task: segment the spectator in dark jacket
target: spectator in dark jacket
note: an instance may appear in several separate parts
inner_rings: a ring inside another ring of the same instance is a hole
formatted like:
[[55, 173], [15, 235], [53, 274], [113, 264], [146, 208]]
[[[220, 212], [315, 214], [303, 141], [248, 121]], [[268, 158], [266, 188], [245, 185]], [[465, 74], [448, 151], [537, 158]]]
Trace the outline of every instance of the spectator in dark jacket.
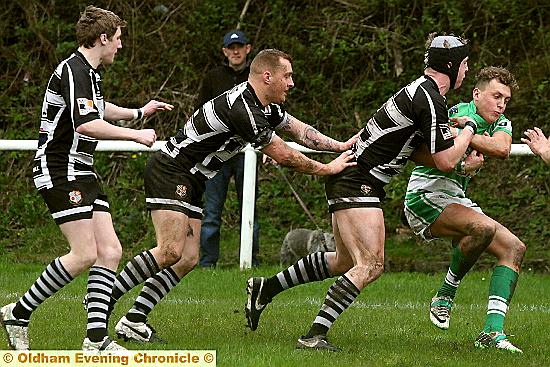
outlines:
[[[231, 177], [234, 178], [240, 208], [242, 208], [244, 163], [244, 154], [239, 154], [224, 163], [223, 167], [214, 178], [206, 182], [204, 213], [202, 224], [200, 245], [201, 255], [199, 263], [200, 267], [216, 267], [220, 253], [220, 232], [222, 213]], [[241, 83], [247, 81], [250, 69], [247, 60], [247, 56], [253, 48], [244, 32], [237, 30], [232, 30], [224, 35], [222, 51], [226, 59], [224, 63], [208, 72], [204, 78], [195, 109], [197, 109], [211, 99]], [[259, 251], [259, 227], [256, 214], [255, 213], [253, 229], [253, 244], [252, 265], [256, 267], [259, 263], [257, 256]]]

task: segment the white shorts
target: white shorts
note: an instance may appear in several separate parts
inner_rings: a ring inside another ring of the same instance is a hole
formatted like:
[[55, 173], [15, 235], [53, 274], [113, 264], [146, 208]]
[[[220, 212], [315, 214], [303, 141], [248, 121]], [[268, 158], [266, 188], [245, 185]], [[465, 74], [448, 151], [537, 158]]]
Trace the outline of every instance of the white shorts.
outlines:
[[483, 214], [483, 212], [479, 206], [466, 197], [459, 197], [453, 196], [440, 192], [435, 193], [431, 192], [426, 193], [419, 193], [408, 198], [405, 202], [404, 212], [411, 229], [425, 240], [429, 241], [435, 239], [431, 234], [430, 228], [431, 224], [435, 222], [439, 216], [448, 205], [453, 204], [459, 204]]

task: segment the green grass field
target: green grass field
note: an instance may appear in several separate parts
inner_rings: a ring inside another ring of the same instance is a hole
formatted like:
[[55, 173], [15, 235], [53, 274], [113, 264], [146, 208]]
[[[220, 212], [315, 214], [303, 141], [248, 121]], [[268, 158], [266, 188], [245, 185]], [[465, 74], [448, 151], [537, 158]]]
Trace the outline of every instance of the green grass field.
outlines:
[[[450, 329], [446, 331], [437, 330], [429, 321], [427, 303], [443, 278], [443, 274], [389, 273], [365, 289], [356, 301], [335, 323], [329, 334], [329, 340], [344, 349], [342, 353], [296, 350], [295, 343], [298, 337], [307, 331], [332, 280], [301, 286], [287, 291], [276, 297], [264, 312], [258, 330], [253, 332], [246, 328], [243, 308], [246, 298], [245, 281], [251, 275], [270, 275], [278, 271], [280, 267], [262, 267], [257, 269], [242, 271], [238, 269], [195, 270], [185, 278], [151, 314], [150, 322], [169, 344], [148, 345], [120, 342], [129, 349], [170, 349], [177, 350], [216, 349], [218, 366], [477, 366], [550, 366], [550, 358], [550, 276], [523, 272], [506, 321], [507, 332], [516, 335], [512, 341], [526, 352], [520, 356], [497, 350], [478, 350], [473, 347], [473, 340], [482, 328], [485, 315], [489, 272], [475, 272], [468, 275], [461, 285], [457, 298]], [[32, 349], [80, 349], [85, 330], [86, 316], [81, 304], [86, 278], [82, 276], [49, 300], [34, 313], [29, 331]], [[16, 301], [42, 271], [43, 265], [8, 264], [0, 261], [0, 304]], [[130, 306], [138, 290], [134, 290], [118, 303], [111, 320], [111, 330], [116, 322]], [[8, 348], [4, 333], [0, 339], [0, 349]]]

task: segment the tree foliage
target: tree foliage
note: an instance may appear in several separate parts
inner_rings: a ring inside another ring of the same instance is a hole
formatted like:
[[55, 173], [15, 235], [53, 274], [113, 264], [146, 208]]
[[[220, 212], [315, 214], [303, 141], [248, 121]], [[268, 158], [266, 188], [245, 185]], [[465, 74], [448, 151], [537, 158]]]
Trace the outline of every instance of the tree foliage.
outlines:
[[[221, 38], [226, 31], [239, 25], [253, 41], [253, 54], [264, 48], [277, 48], [292, 54], [296, 86], [286, 106], [292, 114], [334, 137], [344, 139], [356, 132], [390, 95], [422, 72], [425, 39], [430, 32], [439, 31], [465, 35], [471, 42], [470, 71], [462, 89], [448, 93], [449, 105], [470, 99], [475, 73], [485, 65], [507, 66], [518, 77], [520, 88], [505, 113], [514, 123], [513, 143], [519, 143], [523, 130], [536, 125], [550, 133], [549, 86], [550, 67], [548, 10], [550, 6], [544, 1], [447, 1], [359, 0], [251, 1], [241, 20], [246, 0], [130, 1], [97, 1], [95, 5], [112, 10], [128, 21], [123, 37], [123, 48], [112, 65], [103, 71], [104, 89], [107, 100], [123, 106], [138, 107], [153, 97], [175, 104], [176, 110], [129, 125], [155, 128], [160, 139], [167, 139], [192, 113], [197, 91], [204, 73], [221, 61]], [[43, 90], [54, 67], [76, 49], [74, 27], [79, 13], [88, 3], [82, 1], [23, 0], [7, 4], [1, 9], [0, 42], [2, 65], [0, 84], [0, 139], [36, 139]], [[550, 239], [548, 199], [549, 191], [549, 169], [533, 157], [512, 157], [506, 161], [490, 160], [471, 186], [471, 196], [492, 216], [510, 228], [527, 243], [534, 260], [546, 256]], [[147, 155], [98, 153], [97, 168], [113, 201], [115, 223], [124, 243], [137, 244], [154, 241], [144, 208], [141, 176]], [[0, 152], [2, 194], [0, 203], [8, 215], [0, 219], [0, 233], [9, 246], [26, 246], [32, 229], [52, 222], [31, 181], [32, 154], [21, 152]], [[259, 209], [262, 214], [262, 241], [267, 259], [271, 260], [286, 231], [293, 227], [312, 225], [276, 169], [261, 167]], [[321, 179], [302, 176], [283, 170], [297, 187], [305, 203], [326, 230], [330, 228]], [[400, 223], [401, 203], [407, 177], [402, 174], [388, 188], [389, 196], [385, 206], [389, 237]], [[238, 212], [234, 197], [229, 198], [224, 225], [238, 235]]]

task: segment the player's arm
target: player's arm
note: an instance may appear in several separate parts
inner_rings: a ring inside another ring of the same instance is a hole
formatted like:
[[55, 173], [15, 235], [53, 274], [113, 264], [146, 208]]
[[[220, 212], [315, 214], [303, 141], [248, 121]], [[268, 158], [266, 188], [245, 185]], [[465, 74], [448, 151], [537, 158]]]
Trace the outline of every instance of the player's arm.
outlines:
[[140, 108], [136, 109], [132, 109], [118, 106], [112, 103], [108, 102], [105, 103], [104, 119], [108, 121], [127, 120], [139, 119], [144, 117], [148, 117], [158, 111], [167, 111], [171, 110], [175, 107], [170, 104], [161, 101], [151, 100], [144, 106]]
[[453, 123], [453, 127], [458, 127], [463, 128], [463, 132], [454, 138], [454, 144], [446, 149], [440, 151], [432, 154], [433, 159], [437, 169], [444, 172], [450, 172], [455, 169], [456, 165], [462, 158], [477, 131], [477, 125], [475, 121], [469, 117], [465, 116], [455, 117], [449, 119]]
[[145, 145], [151, 147], [156, 140], [156, 135], [154, 129], [145, 129], [139, 130], [112, 125], [108, 122], [101, 119], [96, 119], [77, 126], [76, 131], [81, 134], [98, 139], [129, 140], [137, 142]]
[[411, 160], [417, 164], [433, 168], [436, 168], [436, 165], [430, 152], [426, 144], [422, 143], [414, 150], [410, 157], [410, 161]]
[[346, 151], [328, 164], [321, 163], [309, 158], [300, 152], [292, 148], [276, 135], [273, 135], [271, 142], [262, 148], [261, 151], [276, 161], [279, 165], [290, 168], [298, 172], [314, 175], [324, 176], [339, 173], [345, 168], [356, 165], [352, 151]]
[[444, 150], [432, 154], [432, 158], [437, 169], [444, 172], [450, 172], [454, 170], [456, 165], [463, 156], [467, 149], [474, 135], [475, 135], [473, 131], [469, 129], [466, 129], [454, 139], [454, 145]]
[[474, 136], [470, 145], [479, 152], [483, 153], [483, 154], [488, 156], [497, 158], [504, 159], [508, 158], [510, 154], [512, 141], [512, 137], [507, 133], [503, 131], [496, 131], [493, 136], [483, 135], [476, 135]]
[[323, 151], [342, 152], [349, 150], [357, 139], [359, 134], [356, 134], [345, 142], [341, 142], [323, 134], [310, 125], [303, 122], [289, 114], [289, 122], [281, 128], [280, 131], [291, 138], [295, 142], [311, 149]]

